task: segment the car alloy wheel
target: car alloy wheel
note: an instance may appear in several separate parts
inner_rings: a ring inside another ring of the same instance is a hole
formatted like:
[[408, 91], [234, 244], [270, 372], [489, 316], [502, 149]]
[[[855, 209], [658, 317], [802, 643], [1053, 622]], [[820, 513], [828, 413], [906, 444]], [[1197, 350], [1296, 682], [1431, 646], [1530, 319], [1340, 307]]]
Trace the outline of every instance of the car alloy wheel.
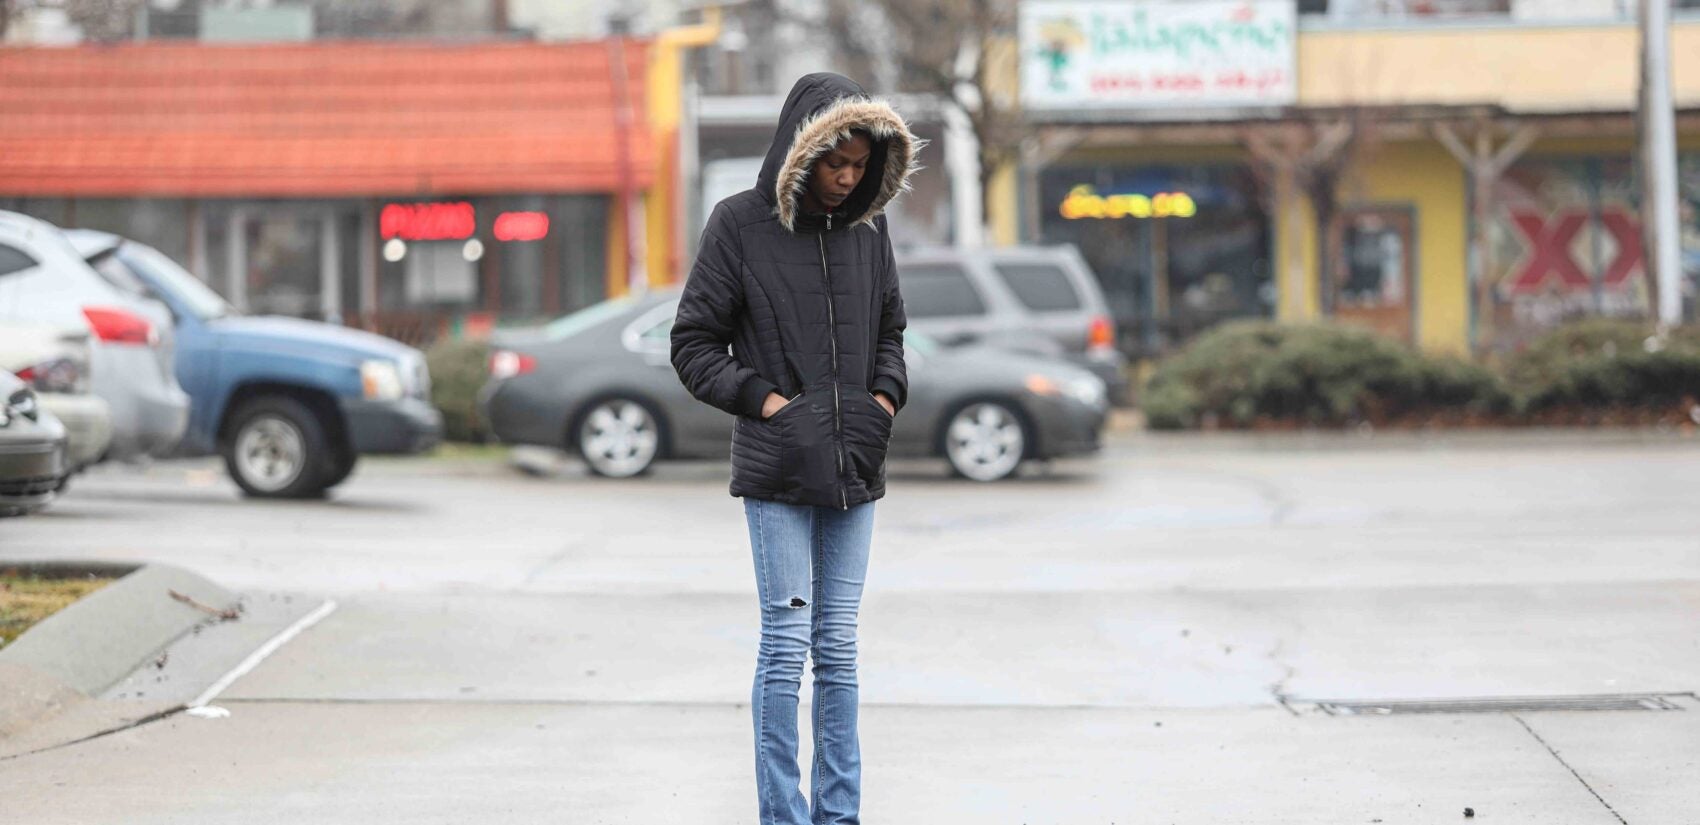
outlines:
[[636, 475], [648, 469], [657, 456], [660, 441], [658, 422], [644, 405], [629, 399], [617, 398], [598, 402], [583, 418], [579, 428], [578, 445], [580, 453], [593, 473], [602, 476], [620, 478]]
[[235, 456], [239, 471], [245, 480], [257, 490], [267, 493], [274, 493], [285, 489], [296, 481], [306, 467], [307, 459], [304, 436], [294, 422], [280, 416], [260, 415], [246, 421], [236, 439]]
[[1007, 477], [1016, 470], [1024, 454], [1026, 438], [1022, 425], [1016, 414], [1003, 404], [995, 402], [976, 402], [961, 409], [952, 418], [945, 432], [945, 453], [952, 467], [963, 476], [976, 481], [989, 482]]

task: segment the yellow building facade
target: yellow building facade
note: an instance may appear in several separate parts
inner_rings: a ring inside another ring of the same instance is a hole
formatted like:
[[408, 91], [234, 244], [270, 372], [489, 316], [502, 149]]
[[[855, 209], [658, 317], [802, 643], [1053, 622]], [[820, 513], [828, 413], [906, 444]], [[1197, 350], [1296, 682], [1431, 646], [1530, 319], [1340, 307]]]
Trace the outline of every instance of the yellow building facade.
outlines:
[[[1295, 321], [1328, 317], [1364, 323], [1430, 351], [1461, 353], [1511, 350], [1542, 327], [1579, 314], [1645, 314], [1650, 292], [1640, 258], [1639, 217], [1633, 166], [1639, 38], [1633, 24], [1532, 24], [1497, 21], [1347, 28], [1302, 22], [1295, 36], [1295, 104], [1234, 119], [1212, 116], [1035, 123], [1037, 137], [1019, 165], [1000, 170], [989, 187], [991, 229], [998, 243], [1073, 242], [1087, 247], [1109, 294], [1126, 287], [1122, 320], [1141, 340], [1137, 350], [1157, 352], [1226, 317], [1262, 316]], [[1700, 267], [1700, 76], [1700, 19], [1676, 22], [1671, 45], [1684, 192], [1685, 260]], [[1197, 217], [1153, 216], [1071, 222], [1062, 202], [1082, 185], [1098, 196], [1186, 192], [1200, 204]]]

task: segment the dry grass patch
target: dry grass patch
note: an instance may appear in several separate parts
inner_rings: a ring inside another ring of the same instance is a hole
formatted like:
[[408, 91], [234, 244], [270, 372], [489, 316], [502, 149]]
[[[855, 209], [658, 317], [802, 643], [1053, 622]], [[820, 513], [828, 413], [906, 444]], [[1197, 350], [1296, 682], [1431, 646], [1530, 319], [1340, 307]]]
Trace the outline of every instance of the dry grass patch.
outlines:
[[32, 626], [81, 598], [110, 583], [115, 579], [103, 577], [45, 578], [0, 572], [0, 648], [3, 648]]

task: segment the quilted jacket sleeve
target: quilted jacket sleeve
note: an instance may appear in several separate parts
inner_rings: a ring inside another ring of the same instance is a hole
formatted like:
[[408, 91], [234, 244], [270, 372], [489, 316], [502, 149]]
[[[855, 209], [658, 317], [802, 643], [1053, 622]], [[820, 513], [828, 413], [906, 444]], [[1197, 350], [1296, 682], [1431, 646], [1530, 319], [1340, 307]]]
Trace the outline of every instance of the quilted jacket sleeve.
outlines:
[[907, 322], [895, 263], [884, 214], [877, 218], [883, 263], [880, 269], [883, 285], [874, 375], [870, 391], [882, 391], [892, 399], [895, 409], [900, 411], [906, 403], [908, 383], [904, 353], [903, 335]]
[[685, 388], [698, 400], [734, 415], [741, 414], [759, 418], [767, 395], [778, 387], [736, 359], [729, 350], [738, 318], [745, 308], [741, 276], [742, 264], [736, 252], [739, 243], [725, 208], [717, 207], [704, 231], [697, 256], [685, 283], [670, 335], [670, 359]]

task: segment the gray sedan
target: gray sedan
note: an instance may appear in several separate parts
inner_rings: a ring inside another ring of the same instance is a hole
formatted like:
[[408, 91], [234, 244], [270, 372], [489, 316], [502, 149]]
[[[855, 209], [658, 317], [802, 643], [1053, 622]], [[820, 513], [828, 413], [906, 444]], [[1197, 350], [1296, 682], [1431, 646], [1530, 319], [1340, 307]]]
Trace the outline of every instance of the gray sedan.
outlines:
[[[680, 290], [673, 287], [599, 303], [533, 331], [495, 337], [490, 379], [479, 394], [480, 411], [493, 432], [505, 443], [563, 448], [580, 456], [597, 476], [625, 477], [645, 472], [656, 460], [728, 457], [732, 424], [729, 415], [689, 396], [669, 361], [669, 334]], [[1024, 459], [1046, 459], [1097, 451], [1108, 410], [1104, 380], [1067, 362], [977, 345], [946, 348], [925, 334], [909, 331], [905, 336], [910, 398], [894, 420], [890, 457], [944, 457], [956, 476], [989, 482], [1011, 476]]]

